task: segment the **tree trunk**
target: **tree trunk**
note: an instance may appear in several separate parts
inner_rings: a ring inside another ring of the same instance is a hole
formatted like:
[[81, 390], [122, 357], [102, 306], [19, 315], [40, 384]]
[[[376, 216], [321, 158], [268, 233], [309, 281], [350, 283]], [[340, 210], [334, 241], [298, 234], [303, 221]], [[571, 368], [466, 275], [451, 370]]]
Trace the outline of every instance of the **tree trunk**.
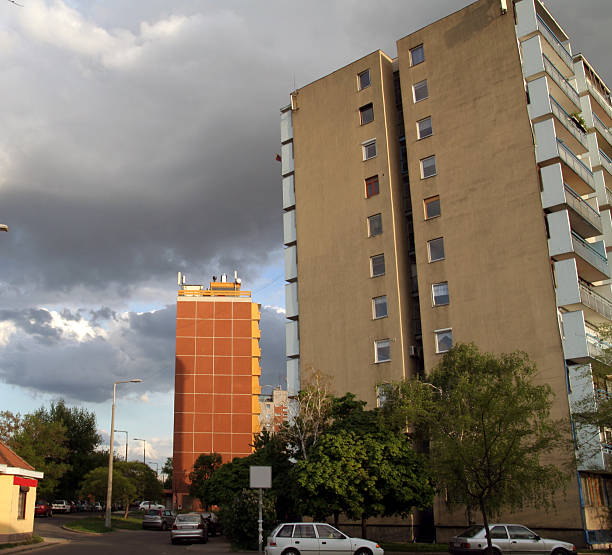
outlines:
[[485, 529], [486, 536], [487, 542], [487, 553], [490, 555], [494, 555], [492, 544], [489, 527], [484, 499], [481, 498], [479, 501], [481, 512], [483, 518], [483, 522]]
[[333, 515], [334, 517], [334, 527], [338, 528], [339, 518], [339, 511], [334, 511]]
[[367, 517], [362, 515], [361, 520], [361, 534], [363, 539], [367, 539]]
[[130, 501], [126, 502], [126, 506], [123, 519], [125, 520], [127, 519], [130, 505]]

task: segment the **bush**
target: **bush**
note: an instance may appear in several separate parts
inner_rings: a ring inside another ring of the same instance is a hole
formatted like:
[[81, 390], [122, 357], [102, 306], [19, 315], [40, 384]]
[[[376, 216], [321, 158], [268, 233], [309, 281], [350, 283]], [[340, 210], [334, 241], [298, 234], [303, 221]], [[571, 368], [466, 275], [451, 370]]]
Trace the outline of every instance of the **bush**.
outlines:
[[[228, 504], [222, 505], [219, 515], [223, 531], [236, 547], [255, 550], [258, 548], [258, 512], [259, 494], [257, 490], [244, 489]], [[275, 499], [270, 493], [264, 492], [262, 505], [263, 531], [263, 541], [275, 525]]]

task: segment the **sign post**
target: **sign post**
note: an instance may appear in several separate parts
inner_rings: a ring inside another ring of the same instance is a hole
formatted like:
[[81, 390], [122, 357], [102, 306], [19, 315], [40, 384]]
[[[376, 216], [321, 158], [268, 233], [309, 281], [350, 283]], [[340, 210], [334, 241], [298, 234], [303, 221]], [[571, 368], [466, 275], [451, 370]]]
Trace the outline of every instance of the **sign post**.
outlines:
[[263, 488], [271, 488], [271, 466], [250, 466], [250, 488], [257, 488], [259, 492], [258, 530], [258, 554], [262, 555], [263, 531], [263, 516], [262, 512], [263, 498]]

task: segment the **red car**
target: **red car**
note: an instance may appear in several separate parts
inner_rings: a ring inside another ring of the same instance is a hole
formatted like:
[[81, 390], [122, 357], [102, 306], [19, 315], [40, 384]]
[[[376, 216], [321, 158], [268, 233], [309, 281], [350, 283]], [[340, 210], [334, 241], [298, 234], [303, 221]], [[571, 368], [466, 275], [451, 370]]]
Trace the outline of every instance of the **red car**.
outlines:
[[35, 506], [35, 516], [40, 516], [51, 517], [53, 515], [51, 505], [47, 501], [43, 500], [37, 500]]

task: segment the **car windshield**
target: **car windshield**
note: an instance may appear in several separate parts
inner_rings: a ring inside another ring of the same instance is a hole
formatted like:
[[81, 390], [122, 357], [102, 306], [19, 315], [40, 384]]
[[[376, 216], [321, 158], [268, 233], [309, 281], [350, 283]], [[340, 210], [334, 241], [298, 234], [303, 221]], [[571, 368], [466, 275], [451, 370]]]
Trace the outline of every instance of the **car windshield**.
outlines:
[[146, 514], [150, 516], [159, 516], [161, 515], [161, 511], [159, 510], [148, 510]]
[[197, 523], [200, 519], [199, 515], [180, 515], [177, 517], [177, 521], [186, 522], [193, 522]]
[[458, 537], [472, 538], [473, 537], [477, 535], [483, 528], [483, 526], [477, 525], [473, 525], [459, 534], [458, 533]]

